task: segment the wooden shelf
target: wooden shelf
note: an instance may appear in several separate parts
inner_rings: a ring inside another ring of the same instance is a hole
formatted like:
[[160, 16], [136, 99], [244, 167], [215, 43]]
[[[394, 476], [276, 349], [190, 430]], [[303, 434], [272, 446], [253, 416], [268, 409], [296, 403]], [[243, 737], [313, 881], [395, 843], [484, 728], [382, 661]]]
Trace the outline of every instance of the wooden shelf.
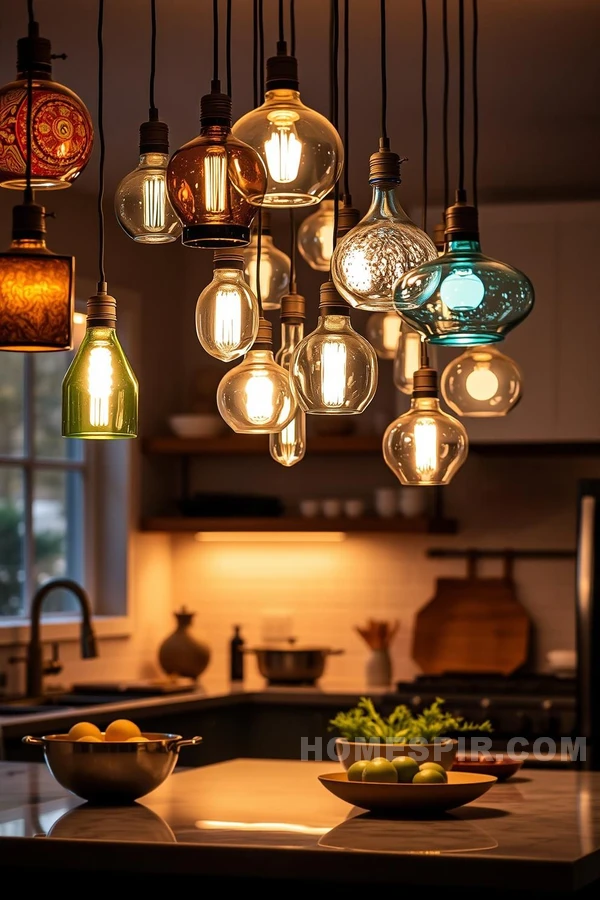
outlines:
[[150, 517], [143, 520], [142, 527], [143, 531], [185, 533], [192, 532], [337, 532], [360, 533], [388, 533], [451, 534], [457, 531], [457, 523], [452, 520], [431, 520], [424, 518], [407, 519], [399, 517], [389, 519], [373, 517], [360, 517], [355, 519], [347, 517], [333, 519], [322, 517], [311, 518], [286, 516], [282, 517], [228, 518], [174, 517]]
[[[181, 456], [204, 455], [268, 455], [268, 435], [232, 435], [223, 437], [207, 438], [180, 438], [172, 436], [154, 437], [143, 439], [142, 448], [145, 455], [176, 455]], [[382, 454], [382, 437], [377, 435], [335, 435], [309, 438], [308, 452], [316, 454]]]

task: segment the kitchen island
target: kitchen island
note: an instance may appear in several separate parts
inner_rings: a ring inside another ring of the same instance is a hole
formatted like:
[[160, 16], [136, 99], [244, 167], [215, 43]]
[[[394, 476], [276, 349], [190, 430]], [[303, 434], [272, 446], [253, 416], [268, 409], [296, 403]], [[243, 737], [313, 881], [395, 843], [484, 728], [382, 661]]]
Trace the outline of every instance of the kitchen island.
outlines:
[[84, 884], [83, 873], [100, 874], [106, 892], [113, 885], [138, 885], [141, 889], [240, 885], [240, 879], [272, 887], [288, 884], [295, 892], [319, 885], [366, 888], [387, 886], [442, 889], [484, 888], [487, 896], [596, 895], [600, 878], [600, 773], [532, 771], [495, 787], [471, 805], [433, 819], [381, 819], [351, 807], [329, 794], [317, 780], [317, 775], [337, 769], [330, 763], [238, 759], [202, 768], [179, 771], [139, 803], [121, 808], [90, 807], [62, 789], [40, 763], [0, 763], [0, 865], [3, 877], [27, 877], [27, 884]]

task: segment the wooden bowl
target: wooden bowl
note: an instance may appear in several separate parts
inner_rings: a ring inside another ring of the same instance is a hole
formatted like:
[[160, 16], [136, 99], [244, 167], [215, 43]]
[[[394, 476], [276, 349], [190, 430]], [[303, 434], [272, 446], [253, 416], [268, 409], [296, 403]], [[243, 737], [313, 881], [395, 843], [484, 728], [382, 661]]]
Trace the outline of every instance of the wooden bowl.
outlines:
[[513, 776], [522, 768], [523, 761], [508, 757], [506, 758], [495, 758], [491, 760], [464, 760], [456, 757], [453, 766], [453, 771], [460, 772], [494, 776], [500, 781], [504, 781]]
[[374, 743], [363, 741], [350, 741], [344, 738], [338, 738], [335, 743], [336, 753], [346, 772], [354, 762], [365, 759], [370, 760], [381, 756], [391, 760], [398, 756], [410, 756], [420, 765], [428, 761], [438, 763], [446, 770], [451, 769], [458, 750], [458, 742], [454, 739], [447, 739], [441, 742], [405, 744], [397, 743]]
[[342, 800], [356, 807], [375, 812], [413, 813], [434, 812], [442, 812], [462, 806], [476, 800], [485, 793], [497, 782], [497, 777], [467, 773], [448, 772], [448, 782], [440, 784], [385, 783], [348, 781], [346, 773], [335, 772], [319, 776], [319, 780], [327, 790]]

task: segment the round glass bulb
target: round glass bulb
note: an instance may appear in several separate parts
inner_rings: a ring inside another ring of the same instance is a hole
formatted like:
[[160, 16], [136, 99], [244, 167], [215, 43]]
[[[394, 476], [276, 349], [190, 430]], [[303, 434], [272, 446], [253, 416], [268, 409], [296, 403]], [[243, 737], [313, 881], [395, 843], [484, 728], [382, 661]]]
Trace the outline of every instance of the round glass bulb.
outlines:
[[522, 374], [514, 360], [492, 347], [473, 347], [447, 365], [442, 375], [441, 388], [445, 401], [455, 412], [464, 417], [495, 417], [504, 416], [517, 405], [522, 395]]
[[375, 313], [368, 317], [366, 328], [366, 336], [376, 352], [378, 357], [382, 359], [394, 359], [399, 344], [402, 322], [401, 317], [395, 311], [386, 313]]
[[[290, 266], [290, 259], [285, 253], [275, 246], [272, 236], [263, 232], [261, 237], [260, 274], [261, 304], [264, 309], [278, 309], [281, 305], [281, 298], [289, 290]], [[253, 232], [250, 243], [242, 250], [245, 264], [245, 275], [253, 293], [257, 296], [258, 235]]]
[[421, 356], [422, 340], [421, 335], [411, 329], [405, 328], [401, 332], [397, 350], [394, 360], [393, 373], [394, 386], [403, 393], [411, 395], [413, 390], [415, 372], [421, 367]]
[[196, 332], [203, 349], [214, 358], [227, 362], [243, 356], [251, 347], [257, 335], [259, 324], [259, 313], [257, 299], [246, 282], [242, 268], [226, 267], [215, 267], [212, 281], [200, 294], [196, 307]]
[[298, 250], [305, 261], [315, 270], [328, 272], [333, 252], [334, 218], [334, 200], [323, 200], [316, 211], [307, 216], [302, 222], [298, 230], [297, 241]]
[[352, 328], [349, 315], [338, 312], [329, 313], [326, 309], [322, 309], [317, 328], [300, 342], [294, 351], [291, 364], [291, 376], [298, 402], [304, 411], [313, 415], [354, 415], [362, 413], [373, 399], [377, 387], [378, 373], [377, 357], [370, 343]]
[[269, 434], [280, 431], [288, 425], [295, 414], [296, 406], [290, 383], [289, 373], [276, 363], [271, 350], [261, 349], [252, 349], [246, 355], [242, 363], [227, 372], [219, 384], [217, 392], [217, 405], [222, 418], [236, 433]]
[[410, 410], [398, 418], [388, 426], [383, 439], [383, 453], [385, 462], [403, 485], [419, 485], [428, 486], [448, 484], [466, 459], [468, 451], [468, 439], [466, 430], [460, 422], [440, 409], [439, 400], [433, 397], [412, 398]]
[[[306, 416], [299, 405], [296, 405], [296, 411], [291, 421], [281, 431], [269, 436], [269, 448], [271, 457], [280, 464], [288, 468], [293, 466], [304, 457], [306, 450]], [[282, 342], [281, 347], [275, 357], [276, 362], [286, 371], [290, 374], [290, 364], [294, 349], [303, 337], [304, 325], [300, 322], [292, 324], [282, 320]]]
[[399, 279], [408, 271], [436, 257], [437, 253], [435, 246], [427, 234], [415, 225], [397, 202], [393, 184], [378, 185], [374, 184], [371, 206], [364, 218], [337, 243], [331, 259], [332, 279], [339, 292], [353, 307], [370, 311], [394, 311], [394, 288]]
[[266, 91], [264, 104], [241, 117], [233, 126], [234, 135], [253, 147], [262, 158], [267, 168], [268, 179], [266, 193], [250, 195], [250, 201], [270, 207], [298, 207], [316, 205], [330, 192], [341, 173], [343, 162], [343, 146], [338, 132], [324, 116], [303, 104], [298, 90], [277, 88]]
[[440, 296], [442, 301], [451, 311], [472, 310], [479, 306], [485, 295], [484, 285], [480, 278], [472, 272], [471, 268], [455, 269], [440, 283]]
[[169, 156], [164, 153], [145, 153], [140, 155], [139, 165], [121, 180], [115, 194], [115, 213], [119, 223], [128, 236], [137, 242], [152, 244], [173, 242], [182, 234], [182, 226], [172, 207], [167, 193], [166, 178]]

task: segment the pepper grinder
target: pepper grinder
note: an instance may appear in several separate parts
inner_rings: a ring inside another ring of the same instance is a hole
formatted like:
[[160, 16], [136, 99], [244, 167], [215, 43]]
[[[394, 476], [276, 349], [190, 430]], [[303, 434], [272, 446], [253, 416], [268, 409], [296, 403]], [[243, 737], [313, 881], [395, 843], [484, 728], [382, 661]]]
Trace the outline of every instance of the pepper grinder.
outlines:
[[232, 682], [243, 681], [244, 675], [244, 640], [240, 633], [241, 626], [235, 624], [234, 629], [234, 635], [230, 642], [230, 678]]

